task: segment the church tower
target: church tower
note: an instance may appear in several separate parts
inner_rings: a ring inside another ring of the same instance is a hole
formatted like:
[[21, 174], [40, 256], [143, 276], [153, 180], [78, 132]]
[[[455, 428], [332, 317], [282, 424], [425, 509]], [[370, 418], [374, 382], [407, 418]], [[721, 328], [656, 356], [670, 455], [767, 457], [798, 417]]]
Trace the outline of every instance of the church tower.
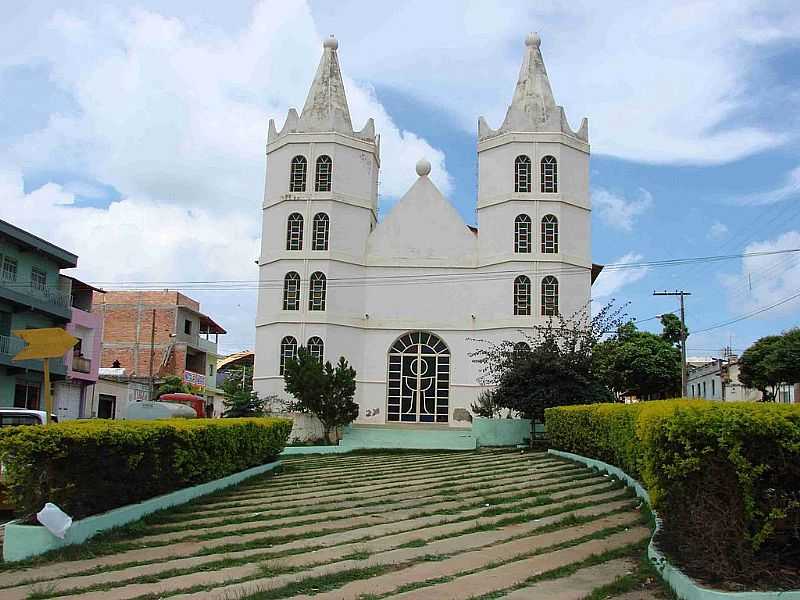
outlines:
[[282, 129], [278, 131], [273, 120], [269, 122], [267, 145], [267, 173], [263, 207], [262, 242], [259, 264], [260, 286], [256, 328], [256, 355], [254, 385], [262, 397], [272, 394], [283, 395], [283, 361], [301, 345], [334, 362], [344, 350], [328, 346], [330, 322], [363, 312], [360, 290], [344, 286], [328, 295], [328, 281], [362, 277], [367, 238], [377, 222], [377, 197], [379, 161], [379, 140], [371, 118], [359, 132], [353, 129], [337, 54], [338, 42], [332, 36], [323, 42], [323, 54], [300, 116], [294, 108], [290, 109]]
[[516, 317], [523, 317], [528, 326], [557, 314], [570, 315], [584, 306], [590, 298], [592, 264], [591, 253], [588, 122], [584, 117], [577, 133], [571, 129], [562, 107], [556, 104], [540, 50], [541, 39], [536, 33], [526, 37], [525, 54], [512, 100], [504, 120], [497, 130], [491, 129], [482, 116], [478, 123], [478, 153], [479, 171], [477, 212], [479, 225], [479, 258], [481, 265], [502, 265], [505, 270], [515, 271], [513, 310]]

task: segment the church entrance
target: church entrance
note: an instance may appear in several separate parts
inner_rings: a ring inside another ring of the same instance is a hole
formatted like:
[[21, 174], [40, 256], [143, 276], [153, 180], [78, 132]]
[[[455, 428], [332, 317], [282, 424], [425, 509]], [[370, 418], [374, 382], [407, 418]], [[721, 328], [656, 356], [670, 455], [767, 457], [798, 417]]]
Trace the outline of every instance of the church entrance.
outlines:
[[389, 349], [387, 420], [391, 422], [447, 423], [449, 412], [449, 394], [450, 352], [445, 343], [436, 335], [426, 332], [411, 332], [400, 337]]

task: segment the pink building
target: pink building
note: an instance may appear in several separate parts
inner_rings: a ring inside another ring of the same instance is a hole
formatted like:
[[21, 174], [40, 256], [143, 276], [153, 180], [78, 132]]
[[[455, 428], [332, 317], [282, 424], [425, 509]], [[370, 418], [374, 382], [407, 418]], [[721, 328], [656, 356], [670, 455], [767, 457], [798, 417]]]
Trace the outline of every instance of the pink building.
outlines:
[[91, 417], [91, 401], [93, 394], [93, 387], [97, 381], [102, 347], [102, 316], [91, 312], [94, 291], [102, 291], [76, 279], [71, 278], [71, 319], [65, 329], [79, 340], [75, 347], [64, 355], [64, 363], [66, 370], [66, 379], [55, 383], [55, 411], [60, 421], [66, 420]]

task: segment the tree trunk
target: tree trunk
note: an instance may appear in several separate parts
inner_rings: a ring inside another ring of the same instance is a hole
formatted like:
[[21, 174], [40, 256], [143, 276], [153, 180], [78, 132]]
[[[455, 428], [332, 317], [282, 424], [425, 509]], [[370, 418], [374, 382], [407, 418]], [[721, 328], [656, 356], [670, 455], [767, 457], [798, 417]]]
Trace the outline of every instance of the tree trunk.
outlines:
[[332, 428], [330, 426], [323, 424], [324, 432], [324, 440], [326, 445], [332, 445], [332, 442], [330, 436], [330, 432]]

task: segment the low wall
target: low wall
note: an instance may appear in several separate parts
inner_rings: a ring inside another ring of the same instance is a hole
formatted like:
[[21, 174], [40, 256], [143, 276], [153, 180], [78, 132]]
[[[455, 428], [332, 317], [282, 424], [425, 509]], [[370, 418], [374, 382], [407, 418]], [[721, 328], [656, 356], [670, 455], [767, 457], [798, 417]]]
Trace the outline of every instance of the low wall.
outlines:
[[81, 543], [101, 532], [130, 523], [157, 511], [181, 504], [210, 493], [239, 483], [244, 480], [271, 470], [281, 463], [276, 461], [271, 463], [255, 467], [212, 481], [179, 490], [137, 503], [117, 508], [110, 511], [75, 521], [67, 531], [64, 539], [59, 539], [43, 526], [33, 525], [24, 525], [13, 521], [5, 526], [5, 536], [3, 542], [3, 560], [10, 562], [23, 560], [58, 548]]
[[479, 417], [474, 417], [472, 424], [472, 432], [477, 441], [477, 445], [481, 447], [502, 446], [514, 446], [529, 443], [532, 434], [531, 427], [531, 419], [498, 419]]

